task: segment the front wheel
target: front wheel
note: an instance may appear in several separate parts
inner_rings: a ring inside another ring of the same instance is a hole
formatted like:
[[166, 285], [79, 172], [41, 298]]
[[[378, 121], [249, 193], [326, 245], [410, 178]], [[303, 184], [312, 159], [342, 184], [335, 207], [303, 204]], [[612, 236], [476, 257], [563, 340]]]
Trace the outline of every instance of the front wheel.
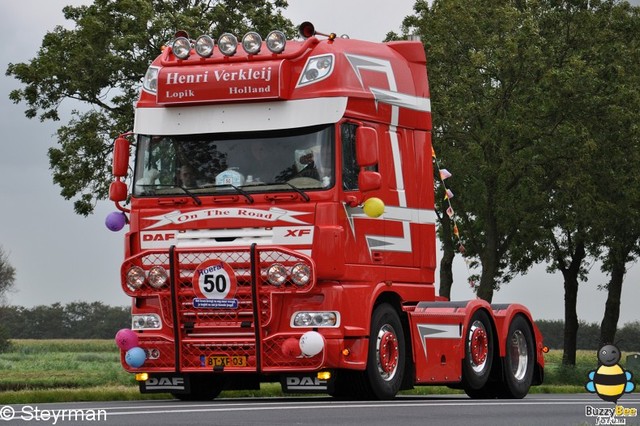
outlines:
[[462, 371], [462, 385], [466, 393], [473, 398], [485, 385], [489, 378], [493, 362], [494, 344], [493, 330], [491, 325], [491, 321], [487, 313], [483, 310], [477, 310], [471, 318], [468, 325], [465, 337], [465, 356], [463, 360]]
[[403, 380], [405, 369], [405, 342], [402, 324], [396, 310], [388, 304], [381, 304], [374, 311], [372, 316], [371, 329], [366, 375], [372, 395], [377, 399], [393, 399], [399, 390]]

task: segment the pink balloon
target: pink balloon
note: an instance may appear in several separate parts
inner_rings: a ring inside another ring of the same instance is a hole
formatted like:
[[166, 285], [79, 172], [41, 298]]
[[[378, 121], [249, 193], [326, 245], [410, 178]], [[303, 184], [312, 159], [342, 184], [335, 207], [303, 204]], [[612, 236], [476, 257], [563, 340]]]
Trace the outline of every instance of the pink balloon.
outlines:
[[132, 348], [138, 346], [139, 342], [138, 336], [135, 332], [130, 329], [121, 329], [116, 333], [115, 339], [117, 346], [121, 349], [127, 351]]

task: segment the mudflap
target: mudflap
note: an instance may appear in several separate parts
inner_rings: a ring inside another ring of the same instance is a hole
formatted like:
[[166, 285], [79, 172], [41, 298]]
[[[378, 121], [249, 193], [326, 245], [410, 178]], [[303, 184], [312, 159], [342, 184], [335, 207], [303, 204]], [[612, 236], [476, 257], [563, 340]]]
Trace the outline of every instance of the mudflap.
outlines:
[[149, 374], [149, 378], [145, 381], [139, 381], [140, 393], [161, 393], [184, 394], [190, 393], [190, 384], [189, 375], [174, 373], [155, 373], [153, 374]]
[[326, 380], [319, 379], [316, 373], [309, 373], [307, 374], [290, 374], [281, 376], [281, 381], [282, 391], [285, 393], [324, 393], [324, 394], [333, 392], [335, 375], [333, 373], [330, 379]]

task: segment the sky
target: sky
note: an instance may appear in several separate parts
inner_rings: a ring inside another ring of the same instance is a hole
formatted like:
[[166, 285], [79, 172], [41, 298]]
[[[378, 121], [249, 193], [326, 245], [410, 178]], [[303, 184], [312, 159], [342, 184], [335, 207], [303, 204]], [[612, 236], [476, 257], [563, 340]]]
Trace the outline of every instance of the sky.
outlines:
[[[87, 218], [74, 214], [72, 201], [64, 200], [59, 194], [61, 189], [52, 183], [47, 154], [48, 148], [56, 145], [56, 128], [63, 123], [44, 122], [24, 117], [25, 104], [12, 104], [8, 97], [10, 91], [20, 87], [18, 81], [4, 75], [8, 64], [28, 61], [36, 55], [44, 34], [58, 25], [70, 25], [63, 19], [62, 8], [66, 5], [88, 4], [91, 0], [23, 0], [16, 2], [1, 0], [0, 14], [3, 18], [3, 33], [12, 37], [0, 44], [0, 126], [3, 130], [0, 140], [0, 245], [17, 271], [14, 291], [8, 295], [8, 303], [27, 307], [79, 301], [99, 301], [108, 305], [127, 306], [130, 300], [121, 290], [119, 272], [124, 250], [124, 231], [113, 233], [105, 228], [104, 221], [107, 214], [115, 210], [111, 202], [103, 201], [98, 204], [93, 215]], [[414, 0], [326, 0], [319, 2], [304, 0], [289, 0], [289, 7], [283, 14], [297, 24], [306, 21], [314, 22], [317, 32], [347, 34], [352, 38], [381, 41], [390, 30], [400, 33], [402, 19], [413, 12]], [[561, 273], [548, 274], [542, 264], [524, 276], [518, 276], [494, 295], [494, 302], [512, 302], [527, 305], [536, 319], [563, 319], [563, 282]], [[606, 283], [607, 278], [599, 272], [599, 265], [593, 264], [588, 282], [581, 284], [578, 297], [578, 315], [581, 320], [600, 323], [607, 294], [596, 287]], [[634, 264], [625, 278], [620, 323], [640, 320], [636, 302], [640, 299], [640, 267]], [[467, 284], [467, 277], [477, 271], [469, 271], [459, 257], [454, 268], [453, 300], [467, 300], [476, 297]], [[63, 104], [62, 109], [68, 113], [72, 105]], [[445, 166], [447, 158], [440, 158]], [[367, 10], [366, 19], [361, 13]]]

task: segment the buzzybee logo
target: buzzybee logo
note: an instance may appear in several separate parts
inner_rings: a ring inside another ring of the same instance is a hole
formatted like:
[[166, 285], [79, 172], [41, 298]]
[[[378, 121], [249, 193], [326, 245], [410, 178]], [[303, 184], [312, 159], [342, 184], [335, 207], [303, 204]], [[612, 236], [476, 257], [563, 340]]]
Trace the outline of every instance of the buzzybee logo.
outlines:
[[610, 344], [602, 346], [598, 353], [598, 358], [600, 365], [597, 370], [592, 370], [588, 375], [589, 380], [585, 385], [586, 390], [591, 393], [596, 393], [602, 400], [610, 402], [617, 403], [618, 399], [625, 393], [633, 392], [635, 385], [632, 380], [633, 376], [631, 372], [625, 370], [618, 364], [621, 358], [621, 353], [617, 346]]

